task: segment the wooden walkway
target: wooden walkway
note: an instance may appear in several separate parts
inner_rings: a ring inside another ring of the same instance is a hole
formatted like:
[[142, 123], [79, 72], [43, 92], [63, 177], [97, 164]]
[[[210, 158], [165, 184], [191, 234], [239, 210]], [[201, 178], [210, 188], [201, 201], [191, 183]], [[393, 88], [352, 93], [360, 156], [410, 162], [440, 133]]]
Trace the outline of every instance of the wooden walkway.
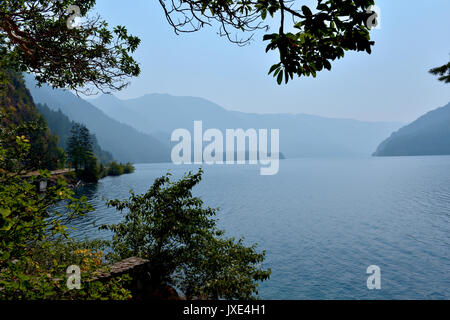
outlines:
[[[48, 185], [48, 180], [50, 179], [43, 178], [39, 179], [40, 174], [41, 175], [39, 171], [34, 171], [32, 172], [25, 173], [20, 177], [24, 179], [29, 179], [37, 177], [37, 180], [41, 180], [36, 182], [37, 183], [37, 187], [40, 193], [46, 192]], [[73, 172], [76, 170], [74, 169], [62, 169], [58, 170], [55, 170], [50, 172], [51, 177], [55, 177], [64, 175], [68, 173]]]
[[136, 257], [131, 257], [116, 263], [112, 265], [108, 266], [108, 270], [102, 270], [98, 272], [93, 280], [103, 279], [108, 278], [119, 276], [126, 273], [130, 273], [136, 271], [136, 269], [141, 268], [148, 264], [149, 260], [144, 259]]
[[[51, 176], [55, 176], [62, 175], [75, 171], [75, 169], [62, 169], [58, 170], [55, 170], [50, 172]], [[29, 172], [23, 175], [22, 177], [24, 178], [28, 178], [38, 176], [40, 175], [39, 171], [32, 171], [34, 172]]]

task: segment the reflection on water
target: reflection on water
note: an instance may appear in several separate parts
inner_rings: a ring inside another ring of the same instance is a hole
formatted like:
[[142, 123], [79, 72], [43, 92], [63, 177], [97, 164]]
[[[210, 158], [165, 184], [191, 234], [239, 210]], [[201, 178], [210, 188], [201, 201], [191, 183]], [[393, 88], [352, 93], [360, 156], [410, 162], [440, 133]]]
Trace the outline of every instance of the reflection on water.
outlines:
[[[194, 191], [209, 206], [222, 208], [218, 214], [219, 224], [231, 236], [245, 236], [247, 243], [259, 242], [259, 248], [267, 251], [266, 265], [273, 270], [271, 279], [260, 286], [261, 298], [272, 299], [450, 299], [450, 157], [407, 157], [402, 158], [320, 159], [286, 160], [281, 162], [279, 175], [272, 176], [260, 176], [258, 166], [205, 166], [204, 179]], [[98, 184], [81, 187], [77, 192], [86, 196], [96, 211], [84, 217], [77, 218], [72, 224], [78, 229], [72, 234], [77, 237], [108, 238], [110, 233], [98, 230], [92, 223], [99, 225], [119, 222], [122, 217], [115, 209], [105, 207], [106, 199], [127, 198], [130, 188], [139, 193], [146, 192], [155, 179], [170, 170], [176, 179], [189, 170], [197, 170], [194, 166], [173, 166], [169, 164], [142, 164], [136, 166], [136, 173], [117, 177], [107, 177]], [[368, 290], [366, 286], [366, 270], [369, 265], [381, 266], [382, 290]]]

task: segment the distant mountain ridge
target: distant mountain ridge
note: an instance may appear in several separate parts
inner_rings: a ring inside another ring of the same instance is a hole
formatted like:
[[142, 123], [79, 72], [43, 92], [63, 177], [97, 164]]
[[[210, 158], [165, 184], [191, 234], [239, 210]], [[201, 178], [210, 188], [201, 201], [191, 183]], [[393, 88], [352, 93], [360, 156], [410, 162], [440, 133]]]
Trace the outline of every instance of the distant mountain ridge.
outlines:
[[227, 110], [220, 106], [205, 99], [194, 97], [179, 97], [166, 94], [149, 94], [138, 98], [126, 100], [121, 100], [112, 95], [104, 95], [88, 101], [114, 119], [132, 126], [141, 131], [155, 136], [162, 142], [170, 146], [170, 135], [173, 130], [184, 127], [192, 132], [194, 120], [202, 120], [205, 129], [216, 128], [221, 130], [242, 128], [269, 129], [280, 129], [280, 150], [287, 158], [325, 156], [370, 156], [381, 141], [404, 124], [393, 122], [368, 122], [346, 119], [335, 119], [303, 114], [254, 114]]
[[33, 77], [29, 75], [25, 75], [27, 86], [33, 97], [36, 103], [47, 104], [49, 108], [55, 111], [59, 109], [71, 120], [86, 125], [90, 132], [96, 135], [99, 145], [110, 152], [117, 161], [139, 163], [162, 162], [170, 161], [170, 151], [167, 146], [163, 144], [157, 139], [147, 134], [143, 133], [128, 125], [119, 122], [110, 117], [86, 101], [76, 96], [69, 91], [57, 89], [55, 90], [45, 84], [40, 88], [35, 85], [36, 83]]
[[434, 155], [450, 155], [450, 103], [445, 106], [441, 107], [429, 112], [410, 124], [393, 133], [391, 136], [380, 144], [373, 155], [376, 156], [411, 156]]

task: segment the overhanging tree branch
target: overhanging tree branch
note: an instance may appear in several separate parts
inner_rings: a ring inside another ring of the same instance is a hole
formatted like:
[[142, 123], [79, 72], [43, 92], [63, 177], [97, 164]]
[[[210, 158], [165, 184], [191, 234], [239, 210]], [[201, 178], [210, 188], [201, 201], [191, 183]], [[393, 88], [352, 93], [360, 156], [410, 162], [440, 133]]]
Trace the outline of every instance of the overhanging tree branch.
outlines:
[[[344, 56], [345, 51], [365, 51], [370, 54], [374, 42], [370, 40], [369, 29], [365, 24], [370, 15], [367, 11], [374, 4], [374, 0], [317, 0], [317, 5], [314, 12], [307, 6], [301, 5], [301, 1], [288, 0], [159, 0], [168, 22], [174, 29], [177, 34], [185, 32], [195, 32], [206, 26], [219, 25], [219, 35], [224, 36], [230, 41], [239, 45], [246, 45], [252, 40], [255, 32], [259, 30], [269, 31], [269, 25], [266, 21], [280, 15], [280, 25], [278, 33], [264, 34], [263, 41], [270, 41], [265, 51], [278, 50], [280, 55], [280, 62], [272, 66], [269, 72], [275, 76], [280, 85], [284, 78], [286, 83], [295, 76], [316, 76], [317, 72], [325, 69], [331, 70], [331, 62]], [[287, 16], [291, 17], [292, 25], [286, 26]], [[289, 33], [285, 30], [294, 30]]]
[[[119, 26], [110, 30], [106, 22], [98, 16], [89, 16], [88, 12], [95, 6], [95, 0], [62, 0], [58, 1], [38, 0], [27, 1], [23, 0], [5, 0], [0, 3], [0, 51], [3, 55], [0, 59], [0, 69], [14, 68], [34, 74], [39, 85], [43, 83], [47, 83], [54, 87], [71, 89], [79, 93], [91, 94], [97, 91], [106, 92], [120, 90], [126, 87], [128, 78], [139, 75], [140, 71], [139, 65], [134, 60], [131, 55], [137, 48], [140, 42], [139, 38], [128, 35], [126, 28]], [[71, 4], [77, 5], [84, 16], [81, 28], [68, 29], [67, 20], [71, 16], [64, 11]]]
[[431, 69], [429, 72], [434, 75], [439, 76], [438, 80], [443, 82], [446, 83], [450, 83], [450, 62], [442, 66]]

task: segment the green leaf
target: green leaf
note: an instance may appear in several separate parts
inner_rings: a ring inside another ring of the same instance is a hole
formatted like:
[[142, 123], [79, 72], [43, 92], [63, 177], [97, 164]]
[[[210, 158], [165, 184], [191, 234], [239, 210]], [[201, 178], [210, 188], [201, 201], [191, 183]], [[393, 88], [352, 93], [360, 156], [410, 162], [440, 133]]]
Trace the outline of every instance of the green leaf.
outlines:
[[322, 3], [323, 4], [319, 4], [317, 7], [317, 9], [322, 11], [326, 11], [328, 10], [328, 6], [327, 5]]
[[3, 252], [2, 256], [1, 257], [2, 261], [3, 259], [4, 261], [9, 259], [10, 257], [10, 253], [8, 252]]
[[3, 218], [7, 218], [11, 213], [11, 210], [10, 209], [0, 208], [0, 214]]
[[279, 67], [280, 64], [274, 64], [276, 65], [272, 65], [268, 73], [269, 75], [275, 70]]
[[301, 9], [302, 9], [303, 14], [308, 17], [312, 16], [312, 13], [308, 6], [303, 5]]
[[3, 231], [8, 231], [12, 228], [13, 224], [10, 222], [5, 225], [0, 227], [0, 230]]
[[266, 18], [267, 14], [267, 10], [262, 10], [261, 15], [261, 17], [264, 21]]
[[283, 73], [281, 72], [278, 73], [277, 81], [278, 85], [282, 85], [281, 84], [283, 80]]

